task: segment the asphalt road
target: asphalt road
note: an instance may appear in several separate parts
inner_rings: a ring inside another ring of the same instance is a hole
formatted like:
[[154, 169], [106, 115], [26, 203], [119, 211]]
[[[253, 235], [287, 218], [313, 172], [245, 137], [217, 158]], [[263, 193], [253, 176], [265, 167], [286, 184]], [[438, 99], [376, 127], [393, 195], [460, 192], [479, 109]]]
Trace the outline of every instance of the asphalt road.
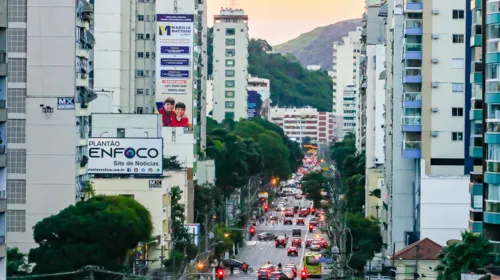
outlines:
[[[286, 235], [292, 238], [292, 229], [298, 228], [302, 229], [302, 237], [303, 242], [307, 239], [319, 235], [328, 240], [326, 236], [315, 230], [312, 234], [308, 232], [308, 222], [312, 215], [305, 219], [306, 223], [302, 226], [295, 226], [295, 221], [298, 217], [297, 213], [293, 219], [294, 225], [284, 225], [280, 223], [274, 225], [268, 224], [257, 224], [255, 236], [249, 241], [247, 236], [246, 246], [236, 255], [236, 259], [247, 262], [250, 267], [254, 269], [254, 273], [242, 274], [235, 270], [235, 275], [230, 275], [227, 270], [224, 279], [256, 279], [257, 270], [268, 261], [276, 266], [281, 262], [283, 266], [290, 263], [296, 264], [300, 271], [302, 268], [302, 262], [304, 254], [310, 250], [303, 247], [299, 249], [299, 256], [287, 256], [287, 248], [275, 248], [275, 241], [257, 241], [257, 235], [262, 232], [271, 232], [279, 236]], [[312, 207], [311, 203], [305, 199], [298, 200], [293, 197], [288, 197], [288, 203], [285, 207], [292, 207], [296, 206], [305, 207]], [[282, 212], [275, 212], [279, 216], [285, 214]], [[270, 208], [268, 213], [271, 213], [275, 210]]]

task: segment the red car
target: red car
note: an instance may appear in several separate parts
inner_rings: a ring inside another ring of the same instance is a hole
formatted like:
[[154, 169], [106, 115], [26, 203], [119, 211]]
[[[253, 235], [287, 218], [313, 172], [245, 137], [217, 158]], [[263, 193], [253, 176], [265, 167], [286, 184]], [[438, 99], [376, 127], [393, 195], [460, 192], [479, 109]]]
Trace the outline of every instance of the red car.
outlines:
[[293, 255], [298, 256], [298, 249], [295, 247], [289, 247], [287, 254], [287, 256]]
[[293, 247], [301, 248], [302, 246], [302, 242], [301, 238], [293, 238], [291, 242], [293, 243], [291, 243]]
[[300, 218], [298, 219], [296, 219], [296, 225], [305, 225], [305, 223], [304, 219]]
[[286, 211], [285, 213], [285, 217], [294, 217], [294, 212], [292, 211]]
[[324, 248], [326, 248], [328, 246], [328, 242], [323, 238], [318, 238], [314, 240], [319, 242], [321, 247]]
[[307, 239], [305, 242], [305, 248], [309, 248], [311, 245], [313, 241], [313, 239]]
[[316, 209], [315, 208], [311, 208], [311, 213], [314, 215], [316, 213]]

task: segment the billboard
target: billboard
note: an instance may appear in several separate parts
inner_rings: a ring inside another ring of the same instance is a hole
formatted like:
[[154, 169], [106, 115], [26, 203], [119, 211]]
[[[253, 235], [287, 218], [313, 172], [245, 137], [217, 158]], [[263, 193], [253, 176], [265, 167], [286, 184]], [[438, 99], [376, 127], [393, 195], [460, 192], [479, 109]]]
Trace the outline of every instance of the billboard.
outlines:
[[163, 138], [89, 138], [88, 145], [88, 154], [89, 159], [88, 166], [88, 174], [132, 174], [145, 175], [162, 174], [163, 170]]
[[193, 75], [194, 19], [194, 15], [190, 14], [157, 14], [156, 53], [156, 112], [162, 115], [162, 125], [165, 127], [191, 127], [193, 123]]
[[257, 91], [250, 90], [247, 94], [247, 112], [248, 118], [257, 117], [261, 116], [260, 115], [260, 106], [262, 102], [261, 100], [261, 96]]

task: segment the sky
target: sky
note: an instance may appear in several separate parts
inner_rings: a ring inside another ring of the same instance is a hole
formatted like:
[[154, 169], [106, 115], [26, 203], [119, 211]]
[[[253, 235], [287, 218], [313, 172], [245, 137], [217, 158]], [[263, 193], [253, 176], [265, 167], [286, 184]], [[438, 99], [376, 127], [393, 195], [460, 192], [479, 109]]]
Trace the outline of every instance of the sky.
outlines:
[[234, 8], [244, 9], [249, 18], [249, 27], [250, 37], [263, 39], [268, 41], [272, 45], [283, 43], [315, 28], [335, 23], [346, 19], [361, 18], [364, 8], [364, 4], [365, 0], [208, 0], [208, 25], [213, 26], [213, 14], [219, 14], [221, 7], [232, 7], [234, 2]]

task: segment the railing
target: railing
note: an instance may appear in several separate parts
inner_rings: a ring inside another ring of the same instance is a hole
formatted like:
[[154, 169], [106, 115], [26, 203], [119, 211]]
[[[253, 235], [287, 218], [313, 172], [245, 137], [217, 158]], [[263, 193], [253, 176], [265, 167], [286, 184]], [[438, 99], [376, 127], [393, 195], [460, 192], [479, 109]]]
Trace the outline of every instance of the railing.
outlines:
[[404, 144], [403, 149], [408, 150], [420, 150], [421, 148], [421, 141], [404, 141]]
[[487, 172], [489, 172], [500, 173], [500, 162], [488, 161], [487, 164]]
[[420, 68], [407, 68], [403, 69], [403, 76], [422, 76], [422, 69]]
[[422, 51], [422, 44], [418, 43], [405, 43], [405, 51]]
[[404, 117], [403, 118], [403, 125], [421, 125], [421, 116], [406, 116]]
[[421, 19], [407, 19], [405, 22], [405, 27], [408, 28], [422, 28], [423, 23]]
[[417, 101], [422, 100], [422, 96], [421, 92], [407, 92], [403, 94], [403, 100], [406, 101]]
[[500, 110], [488, 110], [488, 119], [500, 119]]

